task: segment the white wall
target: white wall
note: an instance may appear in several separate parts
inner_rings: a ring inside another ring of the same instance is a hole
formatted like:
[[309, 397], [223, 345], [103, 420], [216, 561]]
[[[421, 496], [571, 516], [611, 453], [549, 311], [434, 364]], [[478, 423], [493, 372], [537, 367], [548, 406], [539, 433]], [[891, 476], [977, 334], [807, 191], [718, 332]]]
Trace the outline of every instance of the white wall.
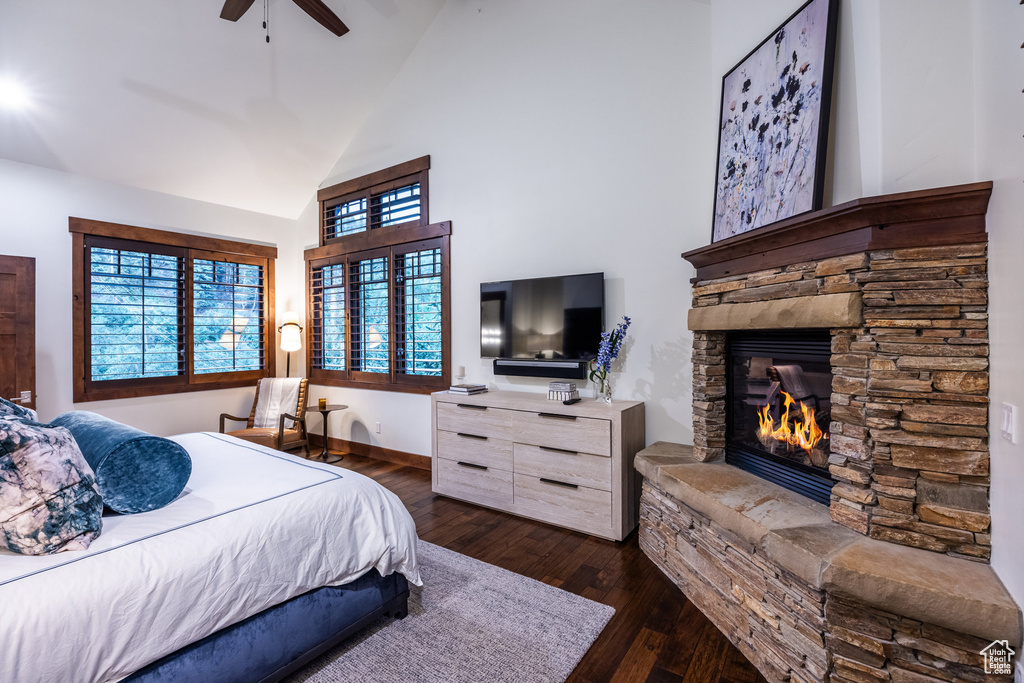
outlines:
[[[625, 314], [633, 318], [632, 343], [612, 375], [617, 398], [646, 400], [648, 440], [692, 441], [690, 335], [684, 326], [692, 272], [679, 253], [709, 241], [717, 114], [709, 71], [709, 6], [698, 2], [671, 0], [585, 0], [497, 2], [449, 0], [325, 183], [324, 186], [430, 153], [430, 220], [452, 220], [453, 366], [466, 365], [467, 379], [519, 390], [546, 391], [547, 380], [496, 378], [479, 352], [479, 284], [484, 281], [600, 271], [607, 277], [606, 325], [610, 328]], [[349, 439], [349, 424], [382, 422], [382, 434], [370, 436], [374, 444], [429, 455], [429, 398], [421, 396], [324, 388], [333, 399], [352, 406], [336, 435]]]
[[[36, 258], [37, 404], [41, 419], [48, 420], [62, 412], [73, 409], [90, 410], [160, 435], [202, 430], [216, 431], [219, 413], [248, 414], [254, 389], [246, 388], [177, 394], [153, 397], [72, 404], [72, 312], [71, 275], [72, 249], [67, 217], [72, 216], [160, 229], [220, 236], [278, 245], [276, 310], [303, 309], [301, 243], [290, 236], [299, 233], [299, 222], [111, 184], [58, 171], [2, 160], [0, 164], [0, 253]], [[304, 214], [306, 223], [314, 221], [314, 208]], [[284, 376], [284, 355], [277, 360]]]
[[[991, 368], [990, 410], [992, 487], [990, 500], [993, 522], [993, 565], [1019, 604], [1024, 604], [1024, 545], [1021, 541], [1024, 518], [1024, 433], [1024, 338], [1024, 315], [1021, 304], [1021, 264], [1024, 259], [1024, 101], [1020, 76], [1024, 71], [1024, 52], [1019, 48], [1024, 31], [1024, 8], [1015, 0], [984, 1], [975, 4], [975, 105], [978, 177], [995, 181], [987, 219], [989, 236]], [[1017, 445], [1000, 437], [1001, 406], [1004, 401], [1018, 406]]]

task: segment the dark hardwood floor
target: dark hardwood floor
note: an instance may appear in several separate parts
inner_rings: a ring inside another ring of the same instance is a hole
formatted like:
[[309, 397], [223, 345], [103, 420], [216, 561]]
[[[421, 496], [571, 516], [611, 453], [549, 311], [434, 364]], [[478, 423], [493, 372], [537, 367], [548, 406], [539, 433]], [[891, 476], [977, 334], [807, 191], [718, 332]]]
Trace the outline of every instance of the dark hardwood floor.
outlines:
[[615, 607], [615, 615], [570, 677], [569, 682], [611, 681], [661, 683], [766, 683], [765, 679], [725, 637], [640, 551], [636, 532], [619, 544], [446, 498], [432, 493], [430, 472], [357, 456], [347, 456], [337, 465], [371, 477], [398, 495], [412, 514], [421, 539]]

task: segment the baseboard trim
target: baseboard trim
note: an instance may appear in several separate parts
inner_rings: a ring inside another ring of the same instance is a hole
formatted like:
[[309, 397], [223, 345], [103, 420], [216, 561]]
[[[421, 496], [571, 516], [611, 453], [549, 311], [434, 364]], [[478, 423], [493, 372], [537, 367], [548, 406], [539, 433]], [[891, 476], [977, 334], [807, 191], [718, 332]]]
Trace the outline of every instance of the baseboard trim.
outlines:
[[[432, 471], [432, 461], [430, 457], [382, 447], [370, 444], [329, 437], [328, 442], [330, 450], [362, 456], [428, 471]], [[310, 446], [322, 447], [322, 439], [321, 435], [309, 434]]]

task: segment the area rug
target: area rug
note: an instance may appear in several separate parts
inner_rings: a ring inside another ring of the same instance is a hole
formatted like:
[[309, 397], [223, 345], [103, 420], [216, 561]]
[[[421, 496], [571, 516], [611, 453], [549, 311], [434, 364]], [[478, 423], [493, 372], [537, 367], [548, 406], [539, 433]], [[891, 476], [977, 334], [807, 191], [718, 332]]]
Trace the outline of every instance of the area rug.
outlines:
[[375, 682], [460, 683], [498, 682], [519, 683], [564, 682], [615, 612], [613, 608], [420, 540], [417, 549], [424, 587], [411, 587], [408, 616], [402, 620], [383, 619], [316, 660], [287, 680], [293, 683], [336, 683], [356, 681]]

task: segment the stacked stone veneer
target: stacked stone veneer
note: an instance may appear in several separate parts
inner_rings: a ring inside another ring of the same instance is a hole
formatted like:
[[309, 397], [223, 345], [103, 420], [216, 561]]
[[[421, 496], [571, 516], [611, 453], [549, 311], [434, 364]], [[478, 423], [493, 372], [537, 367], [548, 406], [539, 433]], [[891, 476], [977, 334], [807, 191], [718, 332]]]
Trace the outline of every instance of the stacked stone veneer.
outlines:
[[[860, 325], [831, 329], [833, 377], [830, 472], [837, 482], [832, 491], [831, 512], [833, 520], [873, 538], [987, 562], [990, 556], [988, 417], [988, 337], [986, 244], [979, 244], [873, 251], [695, 283], [693, 293], [693, 308], [793, 299], [845, 293], [859, 293], [864, 307]], [[723, 458], [725, 445], [725, 331], [703, 330], [694, 332], [693, 365], [694, 455], [702, 461]]]
[[986, 640], [887, 612], [816, 588], [779, 566], [765, 552], [645, 480], [642, 497], [639, 542], [645, 554], [652, 559], [766, 677], [772, 681], [851, 683], [932, 683], [960, 681], [992, 683], [1012, 681], [1012, 676], [986, 676], [980, 651], [989, 644]]
[[750, 661], [771, 680], [826, 681], [829, 665], [824, 640], [825, 623], [824, 618], [825, 595], [797, 577], [775, 566], [739, 537], [645, 481], [641, 498], [639, 542], [644, 553], [655, 562]]

